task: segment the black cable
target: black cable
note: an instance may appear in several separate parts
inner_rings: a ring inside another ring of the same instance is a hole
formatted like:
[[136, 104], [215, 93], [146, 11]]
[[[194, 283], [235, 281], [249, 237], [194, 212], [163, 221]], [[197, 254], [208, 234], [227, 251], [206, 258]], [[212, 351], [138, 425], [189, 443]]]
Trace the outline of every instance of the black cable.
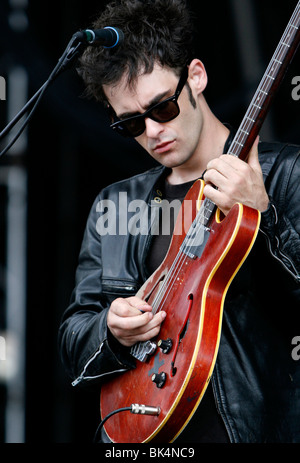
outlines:
[[94, 436], [93, 443], [97, 443], [99, 442], [98, 438], [99, 432], [100, 434], [101, 429], [106, 421], [112, 416], [118, 413], [126, 411], [130, 411], [132, 410], [132, 406], [128, 407], [126, 407], [114, 410], [114, 411], [109, 414], [102, 420], [98, 426]]

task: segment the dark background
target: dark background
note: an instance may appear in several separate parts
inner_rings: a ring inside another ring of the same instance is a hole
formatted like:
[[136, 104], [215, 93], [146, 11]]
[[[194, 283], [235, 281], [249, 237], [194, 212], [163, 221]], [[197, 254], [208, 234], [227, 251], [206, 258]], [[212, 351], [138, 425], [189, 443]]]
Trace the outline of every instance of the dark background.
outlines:
[[[132, 141], [125, 141], [109, 130], [105, 113], [100, 106], [81, 97], [83, 88], [75, 70], [71, 69], [57, 79], [44, 96], [28, 128], [28, 140], [26, 149], [15, 156], [8, 155], [0, 159], [0, 170], [7, 166], [18, 165], [26, 172], [28, 184], [27, 199], [27, 276], [25, 356], [26, 360], [25, 395], [25, 442], [91, 442], [98, 420], [98, 391], [89, 392], [72, 387], [61, 365], [57, 350], [57, 331], [62, 314], [68, 304], [73, 287], [76, 264], [87, 214], [98, 191], [109, 183], [142, 171], [153, 165], [151, 159]], [[296, 5], [296, 0], [277, 1], [273, 0], [250, 0], [206, 2], [194, 0], [189, 2], [195, 13], [195, 20], [198, 33], [196, 44], [198, 55], [206, 65], [209, 81], [206, 97], [215, 114], [222, 120], [235, 126], [241, 122], [244, 113]], [[28, 0], [16, 7], [14, 1], [0, 0], [0, 75], [5, 77], [13, 65], [21, 65], [27, 72], [29, 85], [28, 96], [33, 95], [46, 80], [74, 32], [88, 26], [106, 2], [102, 1]], [[262, 131], [262, 138], [299, 143], [299, 116], [300, 102], [292, 99], [292, 78], [300, 74], [300, 57], [299, 52], [290, 68]], [[5, 442], [5, 419], [6, 383], [1, 385], [0, 440]], [[26, 17], [28, 22], [23, 31], [17, 30], [9, 23], [12, 13]], [[0, 131], [8, 123], [6, 111], [7, 102], [0, 101]], [[0, 323], [5, 324], [4, 285], [0, 294]], [[0, 232], [4, 241], [5, 212], [0, 215]], [[239, 2], [243, 10], [236, 17], [233, 6]], [[252, 17], [246, 14], [245, 24], [243, 14], [249, 5]], [[5, 268], [4, 252], [0, 255]], [[1, 206], [5, 209], [5, 199]]]

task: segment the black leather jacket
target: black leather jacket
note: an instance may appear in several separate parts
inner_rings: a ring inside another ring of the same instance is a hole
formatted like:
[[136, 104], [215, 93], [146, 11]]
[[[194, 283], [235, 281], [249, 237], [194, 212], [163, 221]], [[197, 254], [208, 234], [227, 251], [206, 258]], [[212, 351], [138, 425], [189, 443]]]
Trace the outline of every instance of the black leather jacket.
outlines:
[[[259, 154], [266, 185], [271, 201], [269, 208], [262, 216], [259, 235], [249, 256], [229, 288], [225, 303], [221, 341], [217, 360], [212, 379], [212, 384], [217, 408], [223, 419], [231, 442], [300, 442], [300, 363], [292, 358], [292, 339], [300, 334], [300, 166], [299, 147], [289, 145], [260, 143]], [[150, 234], [109, 234], [100, 237], [97, 221], [102, 214], [99, 209], [102, 200], [111, 200], [118, 208], [119, 192], [127, 192], [128, 202], [138, 198], [147, 202], [152, 209], [157, 186], [166, 173], [166, 168], [158, 167], [144, 173], [105, 188], [96, 199], [89, 216], [80, 254], [76, 277], [76, 286], [72, 295], [71, 302], [63, 317], [59, 333], [59, 343], [62, 360], [74, 384], [88, 385], [103, 381], [114, 372], [122, 372], [134, 366], [134, 361], [126, 349], [113, 339], [107, 329], [106, 318], [111, 301], [117, 297], [128, 297], [134, 294], [148, 277], [145, 262], [150, 243]]]

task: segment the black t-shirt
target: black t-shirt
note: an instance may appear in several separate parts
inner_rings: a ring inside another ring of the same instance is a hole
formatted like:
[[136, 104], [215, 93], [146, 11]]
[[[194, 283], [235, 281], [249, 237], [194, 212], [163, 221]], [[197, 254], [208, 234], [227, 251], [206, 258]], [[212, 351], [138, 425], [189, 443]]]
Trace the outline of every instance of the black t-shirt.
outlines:
[[[186, 427], [175, 441], [178, 443], [227, 443], [229, 440], [223, 421], [217, 410], [211, 384], [209, 384], [196, 412]], [[158, 233], [153, 236], [148, 256], [146, 261], [148, 270], [151, 274], [158, 268], [165, 256], [169, 247], [176, 217], [171, 212], [176, 211], [176, 207], [168, 209], [167, 218], [168, 222], [163, 230], [163, 202], [160, 212], [160, 219], [158, 227]], [[194, 181], [178, 185], [170, 185], [166, 180], [159, 190], [159, 197], [163, 200], [171, 202], [177, 200], [182, 202]], [[169, 234], [167, 232], [169, 226]]]

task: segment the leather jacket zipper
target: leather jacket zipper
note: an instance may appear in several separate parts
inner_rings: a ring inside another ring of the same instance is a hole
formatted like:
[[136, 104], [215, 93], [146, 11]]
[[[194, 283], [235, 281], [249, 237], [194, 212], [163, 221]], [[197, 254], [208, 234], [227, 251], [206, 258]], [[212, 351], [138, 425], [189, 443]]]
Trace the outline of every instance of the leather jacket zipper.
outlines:
[[80, 375], [71, 383], [73, 387], [74, 387], [83, 382], [84, 381], [86, 381], [98, 379], [102, 377], [116, 373], [127, 371], [127, 369], [122, 368], [124, 369], [117, 370], [99, 375], [93, 376], [84, 376], [88, 367], [98, 356], [101, 352], [105, 341], [103, 341], [99, 348], [94, 354], [87, 362], [84, 367]]

